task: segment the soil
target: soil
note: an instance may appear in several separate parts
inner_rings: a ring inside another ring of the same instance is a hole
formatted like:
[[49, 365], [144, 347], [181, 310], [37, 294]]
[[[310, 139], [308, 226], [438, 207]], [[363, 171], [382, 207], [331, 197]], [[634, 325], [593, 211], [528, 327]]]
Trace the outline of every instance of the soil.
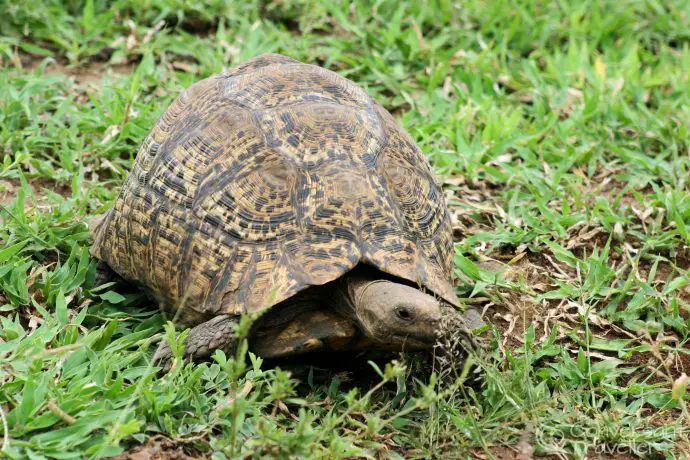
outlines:
[[14, 66], [19, 68], [25, 72], [31, 72], [35, 70], [45, 61], [47, 61], [44, 71], [44, 76], [59, 76], [73, 78], [77, 87], [84, 87], [90, 85], [100, 85], [104, 77], [111, 76], [117, 78], [127, 76], [133, 73], [136, 68], [136, 63], [116, 64], [112, 65], [101, 61], [92, 61], [77, 65], [69, 65], [58, 60], [41, 57], [25, 54], [20, 54], [18, 62], [13, 62]]
[[205, 455], [197, 452], [193, 456], [187, 454], [182, 447], [171, 440], [163, 437], [158, 436], [150, 438], [146, 444], [137, 447], [127, 451], [114, 458], [114, 460], [179, 460], [202, 459], [209, 458]]
[[[45, 190], [49, 190], [58, 194], [65, 198], [72, 197], [72, 191], [70, 186], [63, 184], [57, 184], [52, 180], [45, 178], [34, 178], [27, 181], [32, 192], [37, 199], [36, 205], [40, 207], [46, 203], [46, 195]], [[0, 207], [9, 206], [17, 195], [17, 193], [21, 186], [19, 180], [13, 179], [0, 180]], [[26, 197], [25, 202], [25, 209], [29, 203], [30, 197]]]

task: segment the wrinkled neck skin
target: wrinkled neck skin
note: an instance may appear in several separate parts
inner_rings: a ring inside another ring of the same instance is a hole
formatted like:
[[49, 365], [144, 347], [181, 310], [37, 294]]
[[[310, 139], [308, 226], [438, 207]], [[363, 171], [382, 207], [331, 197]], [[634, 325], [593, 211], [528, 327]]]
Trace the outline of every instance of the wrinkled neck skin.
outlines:
[[434, 345], [443, 312], [447, 309], [440, 301], [416, 288], [379, 277], [381, 273], [363, 271], [354, 271], [342, 278], [336, 307], [339, 312], [352, 318], [361, 329], [362, 335], [358, 348], [373, 348], [415, 350], [428, 349]]

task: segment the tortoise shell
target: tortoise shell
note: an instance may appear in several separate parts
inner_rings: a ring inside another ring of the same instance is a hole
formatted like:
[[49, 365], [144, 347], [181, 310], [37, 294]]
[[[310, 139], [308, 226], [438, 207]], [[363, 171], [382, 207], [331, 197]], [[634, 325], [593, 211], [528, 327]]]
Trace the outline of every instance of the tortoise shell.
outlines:
[[454, 306], [459, 304], [452, 287], [454, 253], [449, 216], [442, 192], [423, 153], [389, 113], [352, 82], [331, 71], [280, 55], [262, 55], [230, 70], [192, 85], [173, 102], [142, 144], [132, 170], [115, 204], [95, 230], [92, 254], [105, 262], [123, 278], [141, 283], [168, 306], [189, 309], [202, 315], [241, 314], [268, 308], [309, 287], [336, 280], [359, 264], [368, 264], [386, 273], [422, 286]]

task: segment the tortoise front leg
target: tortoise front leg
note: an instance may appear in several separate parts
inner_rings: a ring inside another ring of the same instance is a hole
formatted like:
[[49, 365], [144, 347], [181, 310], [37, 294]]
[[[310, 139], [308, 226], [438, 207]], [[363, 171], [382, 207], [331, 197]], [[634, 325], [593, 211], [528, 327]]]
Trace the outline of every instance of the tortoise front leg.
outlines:
[[[216, 349], [223, 350], [226, 354], [234, 351], [237, 343], [234, 326], [239, 323], [239, 317], [231, 315], [221, 315], [213, 318], [192, 328], [187, 337], [184, 350], [184, 356], [185, 360], [189, 360], [196, 361], [210, 357]], [[155, 365], [161, 365], [165, 370], [169, 369], [171, 364], [172, 352], [167, 342], [161, 342], [152, 359]]]
[[103, 261], [99, 260], [96, 265], [96, 274], [94, 282], [94, 287], [96, 287], [108, 283], [112, 282], [117, 283], [125, 283], [124, 279], [122, 278], [114, 271]]

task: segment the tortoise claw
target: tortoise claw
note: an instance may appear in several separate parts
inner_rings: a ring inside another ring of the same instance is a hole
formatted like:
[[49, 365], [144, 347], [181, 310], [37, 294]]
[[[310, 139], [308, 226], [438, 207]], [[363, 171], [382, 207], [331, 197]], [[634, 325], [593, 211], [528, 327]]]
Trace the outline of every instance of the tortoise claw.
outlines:
[[152, 365], [161, 367], [163, 372], [167, 372], [171, 369], [172, 365], [172, 350], [167, 342], [163, 341], [159, 345], [151, 360]]

